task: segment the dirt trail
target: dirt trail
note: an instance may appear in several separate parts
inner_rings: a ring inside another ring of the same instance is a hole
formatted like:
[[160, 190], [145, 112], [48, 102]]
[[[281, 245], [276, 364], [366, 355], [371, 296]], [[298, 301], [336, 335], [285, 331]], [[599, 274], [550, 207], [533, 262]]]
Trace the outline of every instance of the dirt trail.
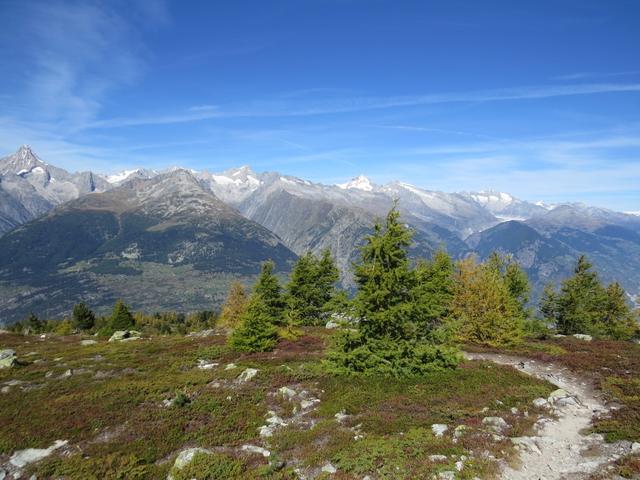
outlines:
[[584, 431], [590, 426], [593, 416], [606, 414], [608, 408], [598, 394], [593, 389], [588, 381], [579, 377], [564, 367], [535, 360], [500, 354], [480, 353], [465, 353], [465, 358], [472, 360], [484, 360], [504, 365], [509, 365], [534, 377], [546, 380], [562, 389], [570, 395], [565, 400], [557, 401], [551, 407], [558, 419], [547, 418], [537, 422], [535, 436], [519, 438], [521, 464], [519, 468], [503, 467], [502, 478], [512, 480], [551, 480], [555, 479], [570, 480], [584, 479], [594, 472], [599, 470], [607, 463], [618, 458], [628, 450], [629, 446], [623, 442], [616, 444], [606, 444], [599, 434], [585, 435]]

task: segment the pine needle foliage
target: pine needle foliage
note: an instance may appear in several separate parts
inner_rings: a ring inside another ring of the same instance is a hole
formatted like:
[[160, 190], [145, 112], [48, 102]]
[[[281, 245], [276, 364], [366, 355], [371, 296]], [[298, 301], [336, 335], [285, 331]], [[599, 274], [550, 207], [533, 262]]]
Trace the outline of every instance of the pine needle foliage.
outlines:
[[[458, 351], [443, 340], [444, 335], [434, 335], [436, 327], [433, 314], [437, 309], [434, 304], [426, 305], [429, 287], [419, 288], [420, 282], [429, 279], [428, 267], [417, 269], [410, 266], [406, 251], [412, 243], [412, 233], [400, 220], [400, 215], [395, 205], [388, 214], [384, 223], [377, 223], [361, 249], [361, 260], [355, 267], [355, 274], [358, 290], [353, 302], [353, 310], [359, 321], [357, 329], [345, 330], [338, 333], [328, 354], [327, 365], [331, 371], [342, 374], [356, 374], [404, 377], [419, 375], [438, 369], [455, 367], [459, 361]], [[426, 313], [432, 309], [432, 317]]]

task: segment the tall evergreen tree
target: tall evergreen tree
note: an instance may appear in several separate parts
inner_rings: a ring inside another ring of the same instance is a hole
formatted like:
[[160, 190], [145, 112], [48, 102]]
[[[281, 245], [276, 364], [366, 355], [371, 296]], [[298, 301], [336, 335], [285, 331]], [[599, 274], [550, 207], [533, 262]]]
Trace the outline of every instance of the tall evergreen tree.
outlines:
[[93, 328], [95, 324], [95, 314], [88, 307], [84, 302], [80, 302], [74, 306], [72, 314], [72, 326], [74, 329], [85, 330], [89, 330]]
[[415, 300], [420, 311], [420, 328], [422, 336], [426, 335], [444, 319], [449, 316], [454, 291], [453, 270], [453, 263], [450, 256], [443, 250], [438, 250], [429, 262], [420, 261], [416, 268], [416, 285], [414, 291]]
[[361, 262], [354, 267], [358, 290], [353, 305], [359, 323], [357, 331], [346, 330], [339, 333], [328, 355], [328, 365], [334, 371], [342, 373], [362, 373], [369, 375], [407, 376], [425, 373], [430, 370], [456, 366], [459, 360], [456, 350], [446, 345], [438, 344], [423, 337], [420, 326], [426, 323], [415, 297], [417, 278], [415, 270], [411, 269], [407, 255], [407, 248], [411, 245], [412, 233], [399, 219], [399, 213], [395, 207], [388, 213], [384, 226], [378, 222], [361, 249]]
[[287, 297], [287, 311], [295, 311], [295, 315], [303, 325], [316, 325], [321, 323], [323, 314], [335, 293], [335, 284], [338, 279], [338, 272], [329, 250], [325, 250], [319, 259], [309, 252], [299, 258], [292, 271], [290, 279], [286, 289]]
[[528, 316], [527, 305], [531, 288], [528, 277], [517, 262], [513, 258], [511, 255], [504, 257], [494, 251], [486, 261], [487, 267], [493, 269], [501, 276], [507, 287], [509, 294], [524, 317]]
[[627, 340], [634, 336], [639, 327], [627, 302], [626, 297], [626, 293], [619, 283], [615, 282], [608, 286], [606, 290], [605, 301], [602, 307], [602, 313], [595, 326], [594, 331], [597, 331], [602, 336], [618, 340]]
[[261, 272], [257, 282], [254, 288], [254, 293], [260, 296], [263, 302], [266, 306], [272, 319], [278, 324], [284, 323], [283, 315], [285, 306], [285, 300], [282, 294], [282, 289], [278, 279], [273, 272], [275, 264], [271, 261], [267, 261], [262, 264]]
[[115, 305], [112, 312], [111, 316], [109, 319], [109, 327], [111, 331], [124, 330], [129, 330], [133, 328], [135, 324], [134, 319], [128, 307], [122, 300], [118, 300]]
[[232, 334], [229, 340], [230, 345], [237, 351], [250, 352], [256, 352], [269, 351], [273, 349], [277, 342], [277, 330], [273, 322], [272, 309], [264, 300], [260, 294], [254, 292], [250, 299], [246, 310], [241, 317], [241, 324]]
[[237, 281], [231, 283], [226, 300], [222, 307], [219, 319], [219, 323], [221, 326], [233, 329], [237, 328], [241, 323], [241, 318], [247, 307], [248, 300], [243, 284]]
[[598, 320], [600, 310], [605, 301], [606, 293], [598, 278], [597, 273], [592, 270], [592, 265], [583, 254], [578, 260], [572, 277], [564, 281], [557, 297], [557, 310], [556, 325], [559, 332], [566, 335], [591, 332], [592, 327]]

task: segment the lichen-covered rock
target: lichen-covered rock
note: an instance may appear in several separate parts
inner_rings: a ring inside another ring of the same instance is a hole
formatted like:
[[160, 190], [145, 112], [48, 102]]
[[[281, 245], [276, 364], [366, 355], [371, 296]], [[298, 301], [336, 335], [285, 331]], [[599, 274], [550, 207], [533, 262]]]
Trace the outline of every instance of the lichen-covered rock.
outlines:
[[79, 343], [83, 346], [87, 346], [92, 345], [99, 343], [95, 340], [87, 339], [83, 340]]
[[31, 448], [17, 451], [9, 458], [9, 463], [16, 468], [21, 469], [31, 463], [36, 462], [52, 454], [56, 450], [66, 445], [68, 441], [57, 440], [50, 447], [42, 449], [38, 448]]
[[[192, 462], [194, 458], [197, 453], [209, 454], [213, 453], [211, 451], [200, 447], [186, 449], [180, 452], [177, 457], [172, 468], [172, 472], [176, 472], [183, 469]], [[166, 480], [173, 480], [173, 476], [170, 472]]]
[[501, 417], [484, 417], [481, 424], [488, 426], [496, 431], [501, 431], [509, 427], [508, 423]]
[[448, 426], [445, 424], [434, 424], [430, 427], [433, 433], [436, 437], [442, 437], [444, 433], [448, 430]]
[[140, 338], [140, 332], [132, 330], [126, 330], [122, 331], [115, 331], [110, 338], [108, 342], [121, 341], [125, 341], [136, 340]]
[[257, 374], [258, 373], [258, 369], [251, 368], [247, 368], [239, 375], [237, 380], [241, 383], [245, 383], [249, 381], [254, 378]]
[[14, 350], [8, 349], [0, 350], [0, 369], [5, 368], [10, 368], [14, 366], [17, 362], [17, 358]]
[[583, 334], [574, 334], [573, 337], [577, 339], [589, 342], [592, 341], [592, 337], [591, 335]]

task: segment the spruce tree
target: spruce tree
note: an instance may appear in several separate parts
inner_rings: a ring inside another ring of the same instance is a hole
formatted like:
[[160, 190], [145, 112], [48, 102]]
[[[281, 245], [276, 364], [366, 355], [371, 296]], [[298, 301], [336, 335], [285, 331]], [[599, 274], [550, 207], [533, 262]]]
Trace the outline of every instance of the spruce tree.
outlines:
[[415, 300], [420, 310], [421, 323], [419, 327], [423, 336], [428, 334], [431, 330], [439, 324], [441, 320], [449, 316], [454, 291], [453, 272], [453, 263], [450, 256], [443, 250], [439, 250], [434, 255], [430, 262], [420, 261], [416, 268], [416, 285], [414, 290]]
[[237, 328], [241, 322], [241, 318], [247, 307], [248, 299], [243, 284], [237, 281], [231, 283], [226, 300], [222, 307], [219, 319], [219, 323], [221, 326], [233, 329]]
[[84, 302], [80, 302], [74, 306], [72, 314], [72, 326], [74, 329], [85, 330], [89, 330], [93, 328], [95, 324], [95, 315], [87, 306]]
[[277, 330], [273, 323], [272, 309], [264, 300], [260, 294], [254, 292], [250, 299], [246, 310], [241, 317], [241, 324], [232, 334], [228, 342], [234, 350], [245, 352], [258, 352], [269, 351], [273, 349], [277, 342]]
[[407, 248], [411, 245], [412, 233], [399, 219], [399, 214], [395, 206], [388, 214], [384, 225], [376, 223], [373, 234], [367, 237], [361, 249], [361, 262], [354, 267], [358, 291], [352, 305], [359, 322], [357, 331], [347, 330], [338, 333], [333, 346], [329, 351], [327, 364], [332, 371], [340, 373], [362, 373], [366, 375], [387, 375], [396, 377], [417, 375], [440, 368], [454, 367], [459, 361], [457, 351], [453, 348], [426, 338], [419, 326], [427, 323], [416, 299], [417, 276], [415, 270], [411, 269], [407, 255]]
[[128, 307], [122, 300], [118, 300], [115, 305], [112, 312], [111, 316], [109, 320], [109, 327], [111, 331], [125, 330], [129, 330], [133, 328], [135, 324], [134, 319]]
[[557, 297], [557, 311], [556, 326], [559, 332], [566, 335], [570, 335], [578, 333], [593, 333], [592, 329], [600, 316], [602, 307], [606, 299], [606, 291], [599, 281], [597, 273], [593, 271], [591, 264], [583, 254], [578, 260], [572, 277], [564, 281]]
[[260, 296], [267, 308], [270, 316], [276, 324], [281, 324], [284, 322], [283, 316], [285, 305], [285, 300], [282, 294], [282, 289], [278, 279], [273, 273], [275, 264], [271, 261], [267, 261], [262, 264], [261, 272], [257, 282], [254, 288], [254, 293]]
[[602, 306], [602, 314], [595, 325], [593, 330], [602, 336], [618, 340], [628, 340], [633, 337], [638, 329], [638, 325], [634, 319], [632, 311], [627, 302], [625, 291], [619, 283], [615, 282], [607, 286], [605, 300]]
[[301, 324], [308, 325], [317, 325], [321, 323], [323, 314], [330, 308], [328, 304], [335, 295], [335, 284], [339, 277], [337, 268], [329, 250], [325, 250], [319, 259], [309, 252], [299, 258], [292, 271], [289, 282], [286, 287], [287, 311], [294, 311]]

